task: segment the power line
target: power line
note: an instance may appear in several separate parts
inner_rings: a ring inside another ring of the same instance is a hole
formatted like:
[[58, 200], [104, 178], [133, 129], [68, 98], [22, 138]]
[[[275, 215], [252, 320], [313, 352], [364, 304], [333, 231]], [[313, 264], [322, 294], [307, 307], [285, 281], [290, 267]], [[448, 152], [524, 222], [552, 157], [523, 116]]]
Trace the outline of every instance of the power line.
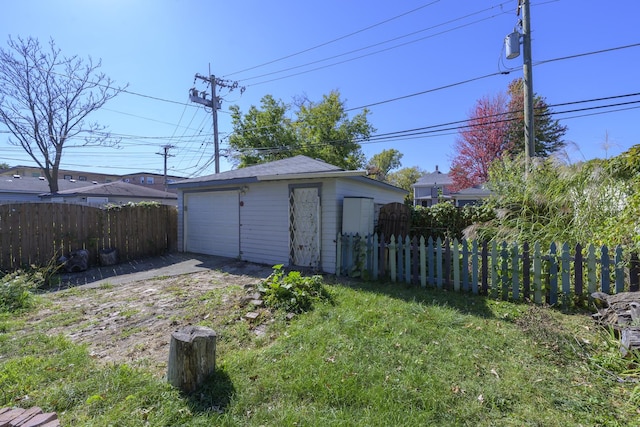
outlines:
[[393, 46], [348, 59], [340, 61], [292, 74], [247, 85], [247, 87], [250, 87], [272, 82], [312, 72], [342, 64], [364, 58], [388, 51], [424, 40], [444, 34], [493, 18], [498, 15], [484, 18], [446, 30], [427, 36]]
[[241, 70], [230, 73], [223, 77], [226, 77], [248, 71], [268, 65], [317, 49], [358, 34], [364, 32], [412, 13], [437, 3], [440, 0], [436, 0], [418, 7], [409, 11], [366, 27], [317, 45], [311, 47], [298, 52], [293, 53], [277, 59]]
[[[312, 65], [355, 53], [369, 49], [389, 43], [440, 27], [471, 17], [498, 7], [501, 7], [508, 2], [504, 2], [494, 6], [456, 18], [425, 28], [409, 33], [356, 49], [314, 61], [299, 65], [263, 74], [242, 79], [242, 81], [246, 81], [268, 76]], [[400, 47], [453, 31], [486, 20], [491, 19], [497, 15], [488, 17], [434, 34], [374, 52], [344, 61], [343, 61], [293, 75], [297, 75], [340, 64]], [[257, 83], [250, 86], [256, 85], [262, 83]]]
[[[363, 144], [368, 144], [387, 141], [412, 138], [428, 135], [441, 135], [442, 132], [459, 131], [465, 129], [489, 125], [497, 123], [514, 121], [520, 119], [514, 118], [507, 118], [505, 119], [498, 119], [487, 123], [469, 124], [469, 119], [449, 122], [410, 129], [374, 135], [366, 139], [356, 139], [356, 142]], [[620, 106], [640, 104], [640, 100], [615, 103], [604, 105], [546, 113], [556, 115], [595, 110]], [[552, 108], [558, 106], [563, 106], [607, 100], [611, 100], [640, 95], [640, 93], [632, 93], [607, 97], [589, 99], [549, 105], [547, 107]], [[261, 152], [265, 151], [276, 152], [284, 151], [279, 147], [262, 147], [259, 149], [247, 149], [247, 151], [256, 151]], [[335, 140], [333, 141], [323, 141], [312, 144], [314, 146], [322, 146], [349, 142], [344, 140]], [[515, 110], [482, 117], [480, 118], [496, 118], [516, 113], [516, 111]]]

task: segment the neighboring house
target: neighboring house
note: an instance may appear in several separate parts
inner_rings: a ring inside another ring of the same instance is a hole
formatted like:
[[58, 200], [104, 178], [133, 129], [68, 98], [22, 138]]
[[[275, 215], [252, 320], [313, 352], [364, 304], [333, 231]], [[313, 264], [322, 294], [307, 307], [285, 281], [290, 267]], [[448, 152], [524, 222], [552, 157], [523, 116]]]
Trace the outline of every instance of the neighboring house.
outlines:
[[451, 192], [448, 188], [454, 183], [447, 173], [442, 173], [437, 166], [435, 172], [425, 174], [412, 186], [414, 190], [414, 206], [431, 206], [437, 204], [439, 201], [450, 200]]
[[[103, 174], [99, 173], [70, 170], [58, 169], [58, 179], [70, 181], [70, 180], [81, 181], [91, 183], [95, 181], [99, 183], [106, 183], [120, 180], [120, 176], [111, 174]], [[28, 166], [17, 166], [0, 170], [0, 176], [11, 176], [18, 175], [22, 177], [33, 177], [38, 178], [43, 176], [42, 169], [38, 167]]]
[[230, 257], [263, 264], [280, 264], [313, 268], [329, 273], [335, 273], [336, 261], [336, 237], [342, 230], [343, 204], [345, 198], [358, 198], [371, 203], [349, 204], [363, 209], [361, 217], [374, 217], [374, 207], [393, 202], [402, 202], [407, 191], [366, 177], [366, 171], [349, 171], [303, 155], [179, 182], [172, 185], [178, 190], [178, 251], [200, 253]]
[[[69, 181], [82, 181], [91, 183], [94, 182], [101, 184], [119, 181], [140, 185], [162, 191], [167, 191], [165, 184], [165, 178], [163, 174], [140, 172], [130, 174], [122, 175], [104, 174], [91, 172], [70, 170], [59, 169], [58, 174], [59, 179]], [[43, 176], [42, 171], [39, 167], [27, 166], [17, 166], [0, 170], [0, 176], [10, 176], [19, 175], [22, 177], [33, 177], [37, 178]], [[173, 182], [184, 179], [184, 177], [172, 176], [167, 175], [167, 184]]]
[[442, 173], [437, 166], [435, 172], [425, 174], [412, 186], [414, 190], [414, 196], [413, 205], [428, 207], [444, 201], [451, 201], [455, 206], [460, 207], [469, 204], [476, 204], [486, 199], [490, 196], [491, 192], [482, 185], [467, 188], [453, 193], [450, 188], [453, 183], [452, 178], [446, 173]]
[[491, 191], [486, 188], [482, 185], [478, 185], [473, 187], [467, 188], [451, 194], [451, 197], [454, 201], [455, 206], [460, 207], [471, 204], [478, 204], [485, 200], [492, 194]]
[[182, 177], [167, 175], [165, 184], [165, 176], [162, 174], [158, 174], [142, 172], [136, 172], [138, 173], [129, 174], [121, 176], [121, 180], [128, 183], [136, 184], [162, 191], [176, 192], [176, 190], [167, 186], [170, 184], [186, 178]]
[[[44, 178], [22, 177], [19, 174], [14, 176], [0, 176], [0, 204], [12, 203], [35, 202], [41, 202], [40, 195], [50, 192], [48, 183]], [[91, 182], [84, 181], [66, 180], [59, 180], [59, 186], [60, 190], [73, 190], [93, 185]]]
[[55, 194], [47, 193], [40, 196], [40, 200], [54, 202], [65, 203], [86, 204], [94, 206], [103, 206], [107, 204], [120, 204], [146, 202], [157, 202], [161, 204], [177, 206], [177, 194], [158, 190], [120, 181], [103, 184], [95, 184], [78, 188], [62, 190]]

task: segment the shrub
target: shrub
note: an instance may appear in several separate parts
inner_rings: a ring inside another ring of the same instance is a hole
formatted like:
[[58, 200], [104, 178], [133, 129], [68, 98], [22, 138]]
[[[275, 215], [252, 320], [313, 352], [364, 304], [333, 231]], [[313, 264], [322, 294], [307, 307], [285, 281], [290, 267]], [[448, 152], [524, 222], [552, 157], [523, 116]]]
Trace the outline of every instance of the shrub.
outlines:
[[36, 277], [32, 274], [28, 274], [21, 270], [16, 271], [16, 272], [4, 275], [0, 281], [0, 312], [14, 312], [30, 308], [33, 304], [33, 290], [38, 287], [38, 282]]
[[266, 306], [277, 310], [281, 309], [288, 312], [299, 313], [311, 310], [315, 301], [330, 300], [330, 296], [327, 290], [324, 288], [322, 276], [316, 275], [305, 278], [299, 271], [290, 271], [287, 275], [283, 270], [283, 265], [280, 264], [273, 267], [273, 273], [260, 283], [259, 290], [263, 295], [264, 301]]

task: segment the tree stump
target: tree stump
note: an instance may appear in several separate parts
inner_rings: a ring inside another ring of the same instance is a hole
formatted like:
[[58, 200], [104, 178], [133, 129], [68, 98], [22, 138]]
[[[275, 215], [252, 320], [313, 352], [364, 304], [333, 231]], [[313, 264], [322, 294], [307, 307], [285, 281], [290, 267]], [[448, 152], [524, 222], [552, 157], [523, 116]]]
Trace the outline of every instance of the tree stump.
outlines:
[[211, 375], [215, 372], [216, 332], [208, 328], [197, 326], [190, 326], [173, 332], [170, 344], [167, 379], [170, 384], [188, 393], [193, 392]]

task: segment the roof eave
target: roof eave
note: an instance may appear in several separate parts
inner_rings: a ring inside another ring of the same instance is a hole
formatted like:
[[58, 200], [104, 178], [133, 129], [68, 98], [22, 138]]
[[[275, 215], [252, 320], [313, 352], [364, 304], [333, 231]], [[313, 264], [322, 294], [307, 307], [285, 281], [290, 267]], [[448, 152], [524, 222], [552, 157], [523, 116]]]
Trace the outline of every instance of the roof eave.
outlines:
[[339, 170], [337, 171], [331, 171], [313, 172], [299, 173], [285, 174], [265, 175], [256, 177], [258, 181], [274, 181], [278, 180], [301, 179], [331, 178], [344, 177], [355, 177], [366, 176], [366, 170]]

